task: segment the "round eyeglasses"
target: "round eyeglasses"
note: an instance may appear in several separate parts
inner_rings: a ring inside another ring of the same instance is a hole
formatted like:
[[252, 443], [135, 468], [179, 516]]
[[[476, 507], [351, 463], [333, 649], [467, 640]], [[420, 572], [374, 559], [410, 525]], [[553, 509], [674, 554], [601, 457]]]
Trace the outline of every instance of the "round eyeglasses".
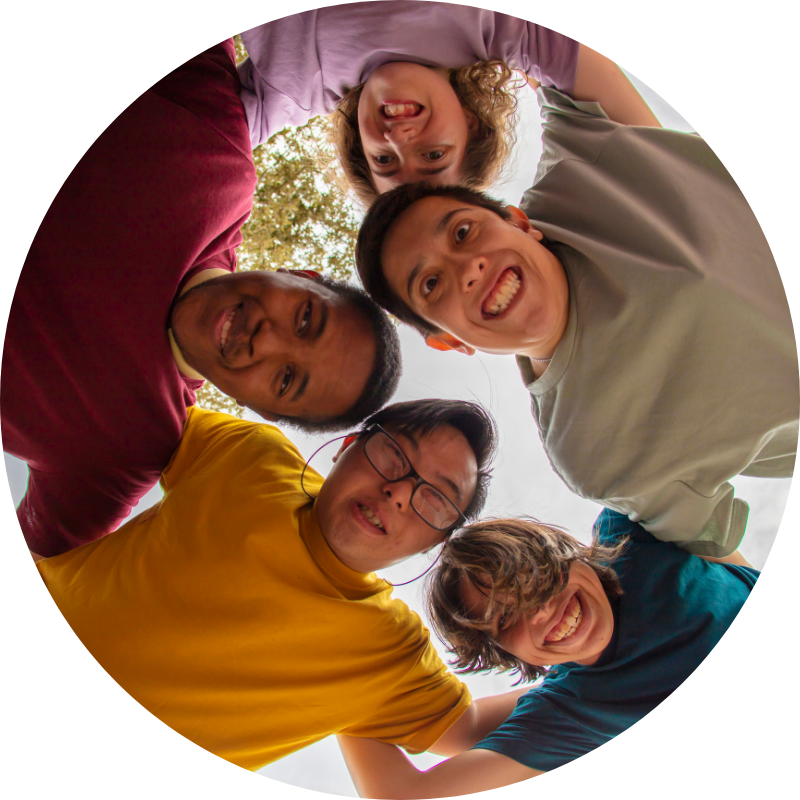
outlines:
[[465, 522], [466, 518], [453, 502], [432, 485], [423, 479], [415, 469], [398, 442], [379, 425], [375, 424], [362, 433], [364, 437], [364, 454], [371, 465], [381, 477], [390, 482], [413, 479], [415, 483], [410, 500], [411, 507], [424, 522], [437, 531], [446, 531]]

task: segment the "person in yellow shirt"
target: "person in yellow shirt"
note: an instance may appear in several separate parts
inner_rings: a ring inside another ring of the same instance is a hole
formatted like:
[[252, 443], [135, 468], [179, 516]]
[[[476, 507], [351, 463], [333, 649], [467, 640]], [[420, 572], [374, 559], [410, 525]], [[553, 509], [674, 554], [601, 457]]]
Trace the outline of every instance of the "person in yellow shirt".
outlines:
[[198, 745], [244, 768], [253, 770], [334, 733], [371, 737], [417, 752], [428, 750], [451, 756], [476, 744], [509, 715], [522, 690], [472, 702], [468, 690], [442, 664], [419, 617], [391, 595], [392, 586], [373, 573], [439, 544], [454, 528], [478, 514], [484, 504], [496, 437], [493, 419], [477, 405], [458, 401], [425, 400], [391, 405], [367, 420], [361, 430], [345, 438], [327, 481], [306, 466], [295, 446], [275, 427], [191, 407], [180, 445], [162, 477], [163, 499], [111, 535], [37, 564], [58, 607], [89, 651], [117, 682], [155, 716]]

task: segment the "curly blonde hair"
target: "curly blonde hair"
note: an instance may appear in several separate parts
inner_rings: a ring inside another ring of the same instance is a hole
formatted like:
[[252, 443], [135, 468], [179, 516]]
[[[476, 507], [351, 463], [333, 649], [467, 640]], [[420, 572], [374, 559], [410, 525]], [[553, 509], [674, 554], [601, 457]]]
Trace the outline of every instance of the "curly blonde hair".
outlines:
[[[461, 168], [461, 184], [479, 190], [487, 188], [499, 177], [514, 144], [517, 102], [515, 91], [525, 81], [501, 60], [486, 60], [457, 69], [451, 69], [449, 73], [450, 84], [463, 108], [473, 113], [478, 121], [478, 130], [468, 141]], [[345, 183], [366, 209], [378, 196], [363, 148], [358, 125], [357, 110], [364, 83], [348, 91], [339, 103], [336, 111], [331, 117], [331, 139], [343, 170]]]
[[[499, 619], [501, 629], [509, 629], [528, 613], [542, 605], [566, 587], [573, 562], [580, 561], [594, 570], [608, 598], [620, 597], [622, 589], [616, 574], [609, 565], [620, 556], [627, 539], [612, 546], [601, 545], [597, 540], [587, 547], [558, 527], [523, 518], [488, 519], [468, 526], [446, 541], [438, 567], [430, 576], [426, 585], [428, 617], [439, 638], [447, 645], [457, 672], [468, 673], [497, 669], [519, 673], [520, 680], [534, 680], [548, 671], [544, 667], [529, 664], [503, 650], [492, 636]], [[473, 612], [464, 605], [461, 592], [467, 583], [486, 596], [489, 601], [482, 613]]]

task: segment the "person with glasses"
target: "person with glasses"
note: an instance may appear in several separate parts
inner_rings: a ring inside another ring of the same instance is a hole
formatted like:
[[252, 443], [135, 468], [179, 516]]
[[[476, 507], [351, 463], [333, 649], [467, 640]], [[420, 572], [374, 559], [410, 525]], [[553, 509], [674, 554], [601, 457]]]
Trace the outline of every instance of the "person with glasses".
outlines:
[[102, 539], [38, 563], [39, 571], [64, 617], [95, 658], [130, 695], [174, 730], [215, 754], [247, 769], [255, 769], [335, 733], [367, 737], [402, 746], [409, 751], [453, 755], [471, 748], [508, 716], [522, 690], [473, 702], [467, 689], [441, 662], [419, 617], [391, 595], [393, 586], [373, 573], [440, 545], [456, 527], [478, 515], [484, 505], [496, 443], [495, 421], [478, 405], [462, 401], [426, 400], [393, 404], [370, 417], [361, 428], [344, 437], [327, 480], [321, 478], [277, 428], [199, 409], [190, 409], [181, 444], [161, 479], [165, 494], [161, 502]]

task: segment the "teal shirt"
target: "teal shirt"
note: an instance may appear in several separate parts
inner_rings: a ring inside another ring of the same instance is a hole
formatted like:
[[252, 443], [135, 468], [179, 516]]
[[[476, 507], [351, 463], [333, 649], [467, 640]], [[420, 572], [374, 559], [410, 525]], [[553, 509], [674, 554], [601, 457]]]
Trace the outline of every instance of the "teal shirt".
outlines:
[[533, 769], [547, 771], [567, 763], [606, 742], [636, 723], [674, 691], [700, 664], [727, 630], [751, 592], [759, 573], [751, 568], [707, 562], [669, 543], [661, 542], [622, 514], [605, 509], [595, 524], [595, 535], [604, 543], [615, 544], [620, 538], [629, 537], [629, 542], [615, 566], [624, 594], [612, 602], [615, 626], [611, 642], [594, 665], [586, 666], [570, 663], [557, 666], [541, 683], [522, 697], [507, 721], [475, 747], [499, 752]]

